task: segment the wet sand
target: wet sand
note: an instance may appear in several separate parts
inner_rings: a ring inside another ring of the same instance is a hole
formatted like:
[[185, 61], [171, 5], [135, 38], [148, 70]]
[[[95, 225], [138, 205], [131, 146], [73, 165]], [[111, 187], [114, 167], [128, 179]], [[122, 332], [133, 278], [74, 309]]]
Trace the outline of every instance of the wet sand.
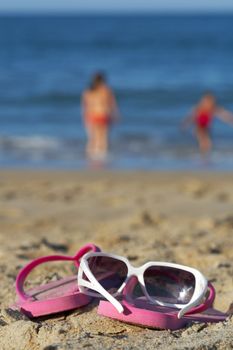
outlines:
[[[46, 350], [67, 349], [171, 349], [233, 349], [233, 318], [229, 317], [226, 322], [215, 324], [191, 324], [184, 329], [172, 332], [164, 330], [153, 330], [118, 322], [97, 315], [97, 301], [81, 309], [51, 317], [39, 318], [33, 321], [17, 312], [11, 312], [8, 307], [15, 301], [14, 281], [19, 269], [31, 259], [47, 254], [67, 254], [72, 255], [85, 243], [92, 242], [100, 246], [103, 250], [128, 257], [135, 266], [150, 260], [162, 260], [189, 265], [200, 269], [214, 285], [217, 293], [214, 307], [225, 312], [233, 302], [233, 174], [186, 173], [106, 172], [89, 173], [85, 172], [70, 172], [0, 171], [0, 275], [1, 279], [0, 298], [0, 349], [5, 350], [42, 349]], [[27, 287], [56, 278], [68, 272], [63, 263], [58, 266], [46, 265], [31, 274]]]

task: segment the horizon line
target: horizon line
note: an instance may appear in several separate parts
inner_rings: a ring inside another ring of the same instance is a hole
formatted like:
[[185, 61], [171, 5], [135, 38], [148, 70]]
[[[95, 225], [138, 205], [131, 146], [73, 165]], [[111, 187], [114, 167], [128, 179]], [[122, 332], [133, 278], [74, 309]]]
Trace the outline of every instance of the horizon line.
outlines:
[[41, 15], [56, 16], [66, 15], [69, 16], [76, 16], [78, 15], [83, 16], [105, 15], [103, 16], [122, 15], [130, 16], [139, 15], [145, 15], [149, 16], [158, 15], [202, 15], [233, 15], [233, 8], [231, 9], [223, 9], [219, 10], [213, 9], [187, 10], [189, 9], [169, 10], [147, 10], [149, 9], [141, 10], [97, 10], [54, 10], [50, 9], [50, 10], [46, 9], [42, 10], [18, 10], [14, 11], [8, 10], [0, 10], [0, 15], [13, 16]]

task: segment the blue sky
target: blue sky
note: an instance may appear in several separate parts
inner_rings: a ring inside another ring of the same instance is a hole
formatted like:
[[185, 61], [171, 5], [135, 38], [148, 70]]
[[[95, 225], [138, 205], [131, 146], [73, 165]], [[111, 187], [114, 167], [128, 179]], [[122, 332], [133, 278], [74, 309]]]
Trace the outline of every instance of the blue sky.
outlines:
[[233, 11], [233, 0], [194, 0], [196, 1], [188, 0], [38, 0], [40, 1], [32, 0], [9, 0], [0, 2], [0, 11], [11, 11], [15, 12], [22, 11], [22, 12], [29, 11], [63, 11], [74, 11], [78, 12], [85, 11], [141, 11], [194, 11]]

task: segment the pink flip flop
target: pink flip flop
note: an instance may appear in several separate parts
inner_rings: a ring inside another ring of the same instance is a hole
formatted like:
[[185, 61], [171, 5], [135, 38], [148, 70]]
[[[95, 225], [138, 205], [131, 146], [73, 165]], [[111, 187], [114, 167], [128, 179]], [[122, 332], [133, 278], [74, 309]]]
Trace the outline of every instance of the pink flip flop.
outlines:
[[177, 309], [169, 307], [154, 305], [149, 302], [145, 297], [132, 298], [131, 296], [134, 287], [137, 282], [137, 278], [132, 278], [127, 284], [123, 292], [121, 303], [124, 309], [123, 313], [119, 313], [115, 307], [108, 301], [103, 300], [99, 302], [98, 314], [107, 317], [129, 323], [151, 328], [165, 329], [176, 330], [184, 327], [191, 322], [215, 322], [224, 321], [228, 315], [212, 308], [215, 296], [215, 290], [211, 283], [208, 284], [209, 288], [209, 294], [206, 300], [200, 305], [192, 309], [189, 313], [179, 319]]
[[32, 289], [28, 291], [24, 291], [24, 283], [30, 272], [36, 267], [41, 264], [54, 261], [73, 261], [76, 267], [78, 268], [80, 258], [89, 251], [100, 251], [99, 248], [92, 244], [87, 244], [81, 248], [74, 257], [59, 255], [52, 255], [39, 258], [32, 261], [23, 268], [19, 273], [16, 279], [16, 292], [18, 299], [16, 303], [10, 308], [14, 309], [18, 309], [29, 317], [35, 317], [48, 315], [78, 308], [82, 306], [86, 305], [90, 302], [91, 298], [79, 291], [77, 283], [77, 277], [76, 275], [64, 278], [54, 282], [50, 282], [46, 284]]

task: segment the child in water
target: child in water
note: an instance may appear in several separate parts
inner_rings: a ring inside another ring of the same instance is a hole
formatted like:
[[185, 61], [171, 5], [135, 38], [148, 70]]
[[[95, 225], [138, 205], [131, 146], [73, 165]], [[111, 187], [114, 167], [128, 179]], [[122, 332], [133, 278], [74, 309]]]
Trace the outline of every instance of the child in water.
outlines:
[[195, 127], [195, 130], [200, 152], [204, 156], [211, 152], [212, 146], [212, 142], [210, 130], [215, 116], [224, 122], [233, 124], [233, 115], [232, 113], [217, 105], [217, 102], [215, 97], [212, 93], [208, 92], [209, 93], [205, 93], [197, 105], [193, 109], [190, 115], [184, 120], [183, 125], [184, 127], [194, 123]]
[[103, 159], [107, 155], [108, 147], [108, 137], [110, 124], [118, 118], [118, 112], [116, 100], [114, 95], [111, 89], [106, 83], [104, 75], [101, 73], [96, 73], [92, 78], [91, 83], [88, 89], [83, 93], [82, 98], [82, 106], [84, 123], [87, 131], [87, 135], [88, 139], [87, 143], [86, 152], [89, 157], [93, 159]]

